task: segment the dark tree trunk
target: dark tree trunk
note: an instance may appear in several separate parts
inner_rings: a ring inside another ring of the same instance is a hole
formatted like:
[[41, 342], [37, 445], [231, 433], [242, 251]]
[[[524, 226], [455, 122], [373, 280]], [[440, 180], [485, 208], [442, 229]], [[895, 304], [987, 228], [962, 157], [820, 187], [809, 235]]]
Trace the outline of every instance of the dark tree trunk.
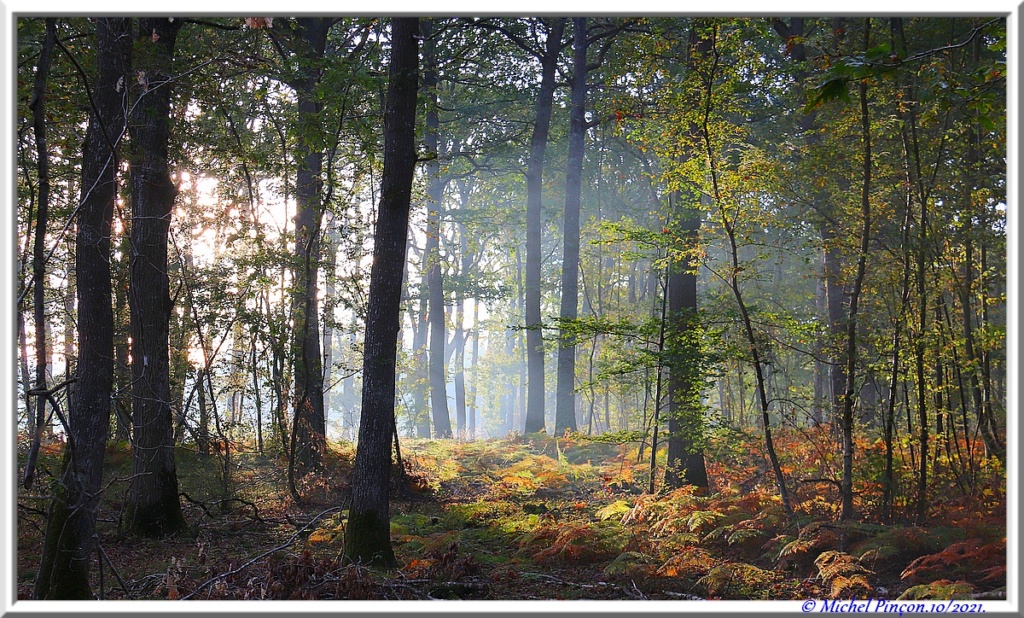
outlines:
[[[709, 483], [702, 449], [698, 443], [704, 433], [699, 391], [700, 385], [699, 371], [695, 371], [700, 364], [700, 344], [692, 332], [698, 327], [697, 306], [697, 265], [689, 250], [685, 257], [675, 256], [670, 261], [668, 296], [670, 358], [668, 388], [669, 400], [667, 441], [668, 447], [665, 486], [671, 488], [689, 485], [708, 489]], [[682, 235], [689, 247], [696, 243], [700, 222], [698, 213], [690, 209], [681, 225]]]
[[210, 421], [209, 410], [206, 403], [206, 380], [204, 368], [199, 368], [196, 373], [197, 395], [199, 414], [198, 427], [196, 433], [197, 451], [203, 455], [210, 455]]
[[832, 358], [829, 366], [831, 410], [830, 420], [834, 422], [841, 419], [842, 399], [847, 379], [844, 367], [835, 351], [844, 334], [844, 321], [843, 310], [846, 303], [845, 290], [840, 278], [842, 266], [838, 250], [833, 246], [837, 243], [835, 230], [830, 222], [823, 221], [819, 230], [823, 248], [823, 277], [825, 288], [827, 314], [826, 319], [831, 343], [828, 354]]
[[[871, 225], [870, 191], [872, 168], [867, 81], [861, 81], [859, 85], [863, 151], [863, 168], [861, 202], [862, 228], [856, 275], [850, 300], [846, 339], [846, 383], [842, 400], [843, 472], [841, 482], [841, 519], [846, 520], [853, 517], [853, 437], [854, 423], [853, 412], [855, 401], [855, 372], [857, 364], [857, 334], [859, 301], [866, 270], [866, 261], [870, 243]], [[865, 19], [864, 49], [869, 49], [870, 19]], [[926, 422], [920, 431], [926, 432]], [[925, 453], [922, 453], [922, 462], [926, 461]]]
[[545, 52], [540, 56], [542, 77], [535, 107], [535, 122], [531, 140], [527, 174], [527, 219], [525, 293], [525, 314], [528, 385], [526, 416], [524, 427], [525, 433], [543, 432], [545, 428], [545, 395], [544, 354], [541, 311], [541, 280], [542, 196], [544, 159], [552, 112], [553, 95], [555, 87], [555, 72], [562, 45], [562, 40], [566, 19], [559, 18], [551, 21], [548, 29]]
[[112, 435], [114, 440], [128, 444], [130, 440], [131, 421], [130, 416], [131, 404], [132, 378], [129, 343], [131, 336], [131, 313], [129, 300], [132, 256], [131, 221], [122, 219], [126, 225], [111, 258], [112, 279], [114, 308], [114, 397], [112, 409]]
[[391, 440], [394, 430], [396, 358], [400, 330], [401, 286], [394, 283], [401, 280], [405, 258], [412, 183], [416, 159], [415, 124], [418, 82], [418, 49], [419, 23], [417, 18], [391, 18], [392, 48], [385, 108], [384, 167], [371, 270], [364, 347], [362, 410], [352, 489], [352, 502], [346, 532], [344, 556], [348, 561], [392, 567], [397, 564], [390, 541], [389, 491], [391, 467]]
[[162, 537], [187, 528], [180, 506], [173, 448], [173, 420], [169, 375], [169, 322], [172, 311], [167, 270], [167, 253], [169, 226], [177, 189], [171, 180], [168, 168], [168, 148], [170, 125], [172, 59], [176, 38], [182, 22], [165, 18], [139, 19], [139, 31], [133, 51], [134, 70], [145, 73], [147, 81], [139, 95], [129, 119], [130, 132], [131, 208], [132, 212], [129, 304], [131, 315], [132, 357], [133, 477], [125, 514], [126, 529], [135, 535]]
[[[696, 282], [697, 278], [697, 266], [692, 249], [697, 243], [700, 224], [700, 213], [692, 208], [679, 208], [678, 194], [674, 194], [673, 211], [680, 211], [679, 233], [686, 243], [682, 255], [670, 255], [668, 291], [670, 365], [668, 390], [670, 398], [668, 436], [668, 448], [665, 485], [672, 488], [690, 484], [704, 489], [709, 486], [703, 453], [700, 443], [703, 437], [703, 422], [700, 404], [700, 342], [693, 333], [698, 327]], [[710, 56], [714, 48], [715, 33], [699, 34], [700, 22], [695, 22], [691, 29], [689, 39], [690, 52], [689, 69], [696, 72], [699, 63]], [[701, 127], [691, 124], [690, 131], [696, 134], [702, 127], [709, 158], [714, 156], [710, 151], [707, 117]], [[717, 58], [707, 79], [707, 96], [709, 101]]]
[[575, 366], [576, 338], [568, 327], [578, 316], [578, 291], [580, 240], [580, 219], [582, 172], [586, 126], [585, 112], [587, 89], [587, 18], [572, 18], [574, 45], [570, 100], [570, 128], [566, 169], [566, 192], [563, 225], [563, 256], [560, 316], [562, 323], [559, 335], [556, 394], [555, 435], [561, 435], [566, 431], [577, 431], [575, 409]]
[[324, 409], [323, 373], [320, 343], [317, 286], [320, 250], [322, 207], [320, 198], [323, 151], [319, 136], [323, 104], [317, 92], [319, 73], [316, 63], [323, 59], [328, 31], [333, 18], [298, 18], [298, 36], [296, 55], [302, 65], [301, 76], [292, 85], [296, 92], [300, 133], [303, 137], [297, 141], [295, 157], [298, 162], [295, 189], [296, 207], [295, 226], [295, 284], [292, 305], [293, 336], [292, 345], [294, 391], [293, 396], [293, 440], [295, 451], [291, 454], [298, 478], [320, 469], [326, 446], [326, 425]]
[[110, 276], [110, 236], [116, 189], [116, 145], [120, 140], [125, 122], [123, 110], [127, 107], [123, 88], [118, 88], [118, 81], [129, 79], [131, 46], [130, 19], [99, 18], [96, 22], [96, 75], [93, 94], [95, 105], [90, 116], [82, 160], [82, 199], [77, 217], [76, 260], [79, 338], [77, 382], [69, 412], [69, 436], [60, 482], [54, 489], [34, 592], [35, 599], [92, 599], [88, 572], [94, 551], [96, 509], [99, 500], [106, 438], [109, 426], [110, 400], [113, 377], [113, 323]]
[[425, 261], [428, 279], [429, 373], [430, 396], [435, 438], [449, 438], [453, 436], [447, 399], [445, 357], [446, 330], [444, 304], [444, 283], [440, 260], [441, 210], [445, 183], [441, 177], [438, 158], [441, 154], [437, 97], [438, 75], [435, 41], [432, 36], [432, 21], [426, 18], [421, 24], [424, 49], [423, 85], [427, 95], [425, 143], [431, 158], [424, 167], [428, 178], [427, 195], [428, 220]]
[[[46, 332], [45, 297], [45, 246], [48, 217], [50, 186], [50, 166], [46, 132], [46, 98], [47, 82], [56, 36], [56, 21], [48, 17], [45, 21], [46, 33], [37, 64], [30, 107], [33, 113], [33, 124], [37, 155], [38, 187], [36, 221], [33, 243], [33, 295], [36, 362], [34, 389], [46, 390], [47, 341]], [[27, 489], [31, 488], [34, 474], [34, 466], [46, 420], [46, 397], [39, 395], [35, 404], [35, 416], [32, 412], [31, 399], [27, 399], [28, 426], [32, 437], [30, 456], [25, 468], [24, 484]]]

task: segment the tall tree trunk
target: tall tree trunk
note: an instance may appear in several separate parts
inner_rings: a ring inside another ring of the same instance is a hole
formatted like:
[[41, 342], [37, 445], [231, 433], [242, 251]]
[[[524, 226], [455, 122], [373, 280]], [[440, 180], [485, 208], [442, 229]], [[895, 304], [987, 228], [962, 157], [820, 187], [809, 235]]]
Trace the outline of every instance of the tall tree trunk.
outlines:
[[323, 59], [332, 18], [297, 18], [298, 36], [296, 55], [301, 67], [301, 75], [293, 84], [297, 99], [298, 121], [301, 138], [297, 140], [295, 157], [298, 162], [295, 187], [296, 214], [295, 231], [294, 290], [292, 300], [292, 322], [294, 326], [292, 343], [293, 373], [293, 440], [295, 451], [291, 454], [298, 478], [321, 469], [326, 448], [326, 422], [324, 409], [323, 372], [320, 345], [317, 284], [320, 254], [322, 207], [320, 196], [322, 183], [323, 151], [320, 126], [323, 107], [322, 98], [318, 95], [319, 71], [317, 65]]
[[133, 381], [129, 342], [132, 337], [131, 332], [130, 285], [132, 256], [131, 221], [122, 219], [124, 226], [111, 259], [114, 306], [114, 372], [114, 403], [112, 411], [112, 434], [115, 440], [129, 444], [131, 421], [130, 417], [132, 386]]
[[480, 304], [478, 299], [474, 299], [473, 320], [472, 362], [471, 369], [471, 383], [467, 408], [468, 420], [468, 431], [470, 439], [474, 439], [476, 434], [477, 397], [478, 383], [478, 367], [480, 362], [479, 351], [480, 318], [479, 313]]
[[109, 425], [110, 401], [113, 377], [113, 324], [110, 277], [110, 236], [116, 189], [116, 145], [120, 140], [125, 122], [123, 110], [128, 107], [119, 80], [129, 81], [131, 44], [130, 19], [99, 18], [96, 22], [96, 77], [94, 81], [93, 101], [82, 160], [82, 200], [78, 211], [76, 243], [76, 260], [79, 337], [78, 379], [69, 411], [69, 435], [60, 481], [54, 489], [34, 592], [35, 599], [92, 599], [88, 573], [94, 552], [96, 509], [99, 501], [106, 438]]
[[[826, 376], [829, 371], [824, 360], [825, 348], [820, 337], [815, 337], [813, 348], [814, 361], [813, 370], [813, 397], [811, 415], [811, 422], [816, 428], [825, 421], [824, 406], [826, 387]], [[819, 277], [816, 287], [816, 315], [821, 316], [826, 315], [826, 298], [825, 287]]]
[[412, 183], [416, 159], [415, 124], [418, 83], [418, 54], [419, 20], [415, 18], [391, 18], [392, 47], [385, 110], [384, 167], [371, 270], [364, 347], [362, 409], [352, 488], [352, 501], [346, 532], [344, 554], [345, 560], [391, 567], [397, 564], [390, 541], [389, 491], [391, 467], [391, 440], [394, 431], [395, 367], [400, 327], [401, 287], [394, 284], [401, 279], [405, 258]]
[[126, 529], [135, 534], [152, 537], [162, 537], [187, 528], [180, 506], [173, 446], [173, 413], [171, 407], [169, 363], [169, 322], [172, 310], [167, 271], [168, 232], [177, 189], [171, 180], [168, 165], [168, 147], [170, 127], [172, 60], [175, 43], [182, 21], [163, 18], [139, 19], [139, 32], [133, 52], [135, 71], [147, 77], [129, 119], [131, 138], [130, 154], [132, 219], [129, 304], [131, 315], [132, 357], [133, 477], [125, 514]]
[[[870, 117], [868, 107], [868, 89], [866, 79], [859, 83], [863, 152], [863, 170], [861, 200], [862, 230], [856, 275], [850, 300], [846, 339], [846, 379], [841, 420], [843, 440], [843, 472], [841, 482], [841, 519], [847, 520], [853, 517], [853, 436], [854, 424], [853, 411], [855, 403], [855, 378], [857, 358], [857, 337], [859, 300], [865, 274], [871, 231], [870, 193], [872, 168]], [[870, 31], [870, 17], [865, 20], [864, 49], [869, 49]], [[927, 460], [922, 452], [922, 463]], [[926, 432], [926, 422], [921, 431]]]
[[560, 328], [557, 367], [555, 435], [577, 430], [575, 384], [576, 337], [571, 326], [578, 316], [581, 188], [586, 122], [585, 113], [587, 90], [587, 19], [582, 17], [572, 18], [573, 32], [573, 64], [570, 94], [570, 127], [567, 159], [565, 188], [566, 192], [563, 225], [563, 259], [561, 285]]
[[[787, 486], [774, 446], [769, 411], [769, 402], [761, 349], [753, 328], [753, 322], [739, 285], [739, 274], [743, 269], [740, 265], [736, 235], [736, 222], [729, 219], [718, 182], [718, 155], [715, 151], [710, 133], [709, 120], [712, 102], [712, 90], [719, 59], [716, 43], [717, 31], [709, 38], [701, 38], [699, 46], [706, 53], [710, 53], [713, 63], [709, 74], [705, 79], [706, 97], [704, 103], [703, 120], [700, 129], [709, 165], [712, 184], [712, 196], [728, 239], [728, 252], [731, 265], [728, 283], [739, 310], [756, 379], [756, 392], [761, 414], [760, 420], [766, 446], [784, 510], [788, 513], [792, 513]], [[690, 45], [697, 45], [692, 33]]]
[[[910, 234], [912, 219], [912, 193], [908, 190], [906, 197], [903, 223], [902, 228], [903, 268], [899, 311], [893, 327], [892, 350], [890, 366], [890, 376], [886, 409], [883, 420], [883, 439], [885, 447], [885, 464], [883, 476], [883, 496], [881, 509], [883, 518], [888, 522], [892, 517], [892, 505], [895, 489], [893, 440], [895, 432], [895, 411], [900, 370], [901, 339], [906, 320], [906, 315], [910, 297], [910, 281], [912, 269], [910, 247]], [[906, 134], [904, 129], [905, 162], [908, 180], [913, 177], [911, 171], [912, 167]]]
[[[45, 300], [45, 250], [46, 232], [49, 221], [50, 165], [46, 131], [46, 97], [47, 83], [56, 36], [56, 21], [52, 18], [45, 18], [46, 33], [37, 63], [32, 96], [29, 106], [32, 111], [37, 158], [38, 189], [35, 233], [33, 240], [32, 272], [36, 363], [34, 389], [46, 391], [47, 348]], [[25, 466], [24, 485], [27, 489], [31, 488], [34, 474], [34, 466], [46, 420], [46, 397], [38, 395], [33, 416], [31, 399], [26, 399], [26, 409], [32, 442], [29, 459]], [[19, 319], [23, 320], [22, 314], [19, 309]], [[29, 381], [26, 373], [25, 382]]]
[[328, 417], [332, 410], [332, 380], [334, 357], [334, 320], [332, 300], [337, 296], [337, 251], [341, 240], [341, 236], [333, 216], [329, 215], [327, 238], [328, 242], [325, 248], [326, 270], [325, 277], [326, 287], [325, 292], [329, 303], [323, 318], [322, 348], [323, 356], [323, 374], [322, 381], [323, 387], [325, 432]]
[[413, 325], [413, 337], [412, 364], [411, 373], [413, 377], [411, 390], [413, 403], [412, 408], [416, 430], [416, 437], [421, 438], [429, 438], [431, 425], [430, 414], [427, 410], [429, 383], [427, 345], [429, 328], [427, 302], [428, 268], [426, 262], [426, 251], [424, 257], [421, 281], [419, 288], [419, 300], [411, 318]]
[[207, 389], [205, 383], [206, 380], [204, 368], [199, 368], [196, 373], [197, 393], [197, 397], [199, 413], [198, 427], [196, 432], [197, 444], [197, 451], [202, 455], [210, 455], [210, 421], [209, 412], [206, 402], [206, 393]]
[[430, 397], [435, 438], [452, 438], [450, 414], [447, 402], [445, 356], [446, 330], [444, 304], [444, 283], [440, 260], [441, 212], [445, 181], [440, 177], [440, 167], [438, 159], [441, 155], [437, 96], [438, 78], [436, 44], [432, 35], [432, 20], [424, 19], [421, 23], [424, 56], [423, 85], [427, 95], [425, 143], [432, 159], [424, 165], [428, 179], [427, 194], [428, 221], [425, 259], [428, 271], [429, 370]]
[[[699, 327], [697, 312], [697, 264], [692, 251], [697, 242], [700, 225], [700, 213], [694, 208], [681, 208], [678, 203], [678, 193], [673, 193], [672, 211], [679, 214], [679, 236], [685, 241], [685, 247], [675, 255], [669, 254], [668, 310], [671, 324], [670, 337], [670, 367], [668, 388], [670, 401], [668, 448], [665, 485], [672, 488], [688, 485], [704, 488], [709, 486], [701, 442], [703, 437], [704, 425], [700, 403], [700, 343], [695, 333]], [[706, 25], [696, 20], [691, 27], [689, 39], [689, 70], [697, 72], [699, 64], [713, 57], [709, 74], [701, 79], [706, 82], [705, 118], [702, 126], [691, 125], [690, 132], [694, 134], [702, 131], [709, 162], [714, 165], [707, 119], [710, 108], [711, 89], [718, 63], [715, 43], [716, 31], [706, 35], [697, 31]]]
[[[658, 364], [656, 374], [656, 388], [654, 398], [654, 409], [651, 420], [651, 451], [648, 492], [653, 494], [655, 490], [658, 444], [658, 435], [661, 420], [660, 416], [662, 397], [662, 390], [664, 367], [664, 353], [666, 337], [669, 290], [671, 279], [666, 267], [665, 285], [662, 293], [657, 354]], [[652, 292], [652, 300], [657, 300]], [[640, 456], [642, 456], [642, 443]]]
[[525, 298], [526, 347], [528, 379], [527, 407], [524, 428], [525, 433], [543, 432], [545, 428], [545, 396], [544, 353], [541, 310], [541, 284], [542, 196], [544, 159], [551, 118], [556, 68], [562, 45], [562, 39], [566, 22], [565, 17], [549, 21], [545, 51], [540, 57], [541, 67], [541, 81], [535, 108], [535, 118], [526, 177], [527, 185], [527, 208]]
[[259, 381], [258, 369], [259, 365], [257, 355], [257, 337], [255, 331], [251, 335], [251, 366], [250, 368], [252, 377], [256, 416], [255, 421], [256, 427], [257, 453], [264, 454], [263, 429], [262, 402], [261, 389]]
[[677, 255], [670, 258], [668, 290], [668, 318], [670, 325], [669, 370], [668, 391], [669, 397], [667, 465], [665, 475], [665, 486], [671, 488], [689, 485], [706, 489], [709, 485], [702, 448], [703, 424], [699, 390], [701, 382], [699, 372], [701, 350], [699, 341], [693, 334], [699, 327], [697, 312], [697, 264], [689, 249], [696, 243], [700, 222], [699, 215], [694, 209], [689, 209], [680, 225], [682, 236], [687, 243], [685, 257]]

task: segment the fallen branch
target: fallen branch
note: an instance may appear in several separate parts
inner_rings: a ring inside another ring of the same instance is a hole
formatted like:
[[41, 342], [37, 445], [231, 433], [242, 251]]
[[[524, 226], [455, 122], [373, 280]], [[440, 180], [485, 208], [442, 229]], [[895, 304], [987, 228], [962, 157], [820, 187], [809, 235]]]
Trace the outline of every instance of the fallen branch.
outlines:
[[[30, 490], [33, 483], [37, 457], [40, 449], [43, 432], [43, 424], [39, 424], [35, 429], [23, 477], [23, 485], [26, 490]], [[52, 410], [57, 412], [65, 426], [65, 431], [69, 430], [59, 409], [59, 406], [54, 398], [56, 392], [77, 381], [77, 377], [72, 377], [48, 389], [33, 389], [28, 391], [29, 395], [44, 398], [50, 402]], [[47, 418], [44, 424], [48, 424], [51, 419]]]
[[[275, 522], [269, 521], [260, 516], [258, 507], [253, 503], [243, 499], [235, 497], [213, 501], [212, 504], [222, 504], [237, 501], [252, 508], [253, 512], [252, 519], [260, 523], [267, 525]], [[193, 498], [184, 492], [180, 492], [178, 496], [184, 498], [191, 503], [200, 507], [206, 515], [212, 518], [215, 517], [209, 510], [205, 502]]]
[[[110, 568], [127, 598], [131, 600], [132, 596], [125, 583], [103, 547], [97, 540], [97, 548], [102, 557]], [[102, 566], [101, 562], [100, 566]]]
[[314, 523], [327, 514], [340, 511], [346, 508], [344, 505], [327, 509], [314, 516], [307, 524], [297, 531], [284, 543], [264, 552], [248, 561], [237, 568], [226, 572], [209, 579], [201, 584], [194, 590], [180, 599], [183, 600], [188, 600], [210, 585], [220, 580], [236, 574], [246, 569], [257, 562], [277, 552], [287, 548], [293, 544], [300, 536], [302, 532]]
[[798, 482], [803, 483], [812, 484], [810, 483], [818, 484], [825, 483], [833, 485], [841, 490], [841, 481], [835, 479], [829, 478], [807, 478], [805, 479], [799, 479]]

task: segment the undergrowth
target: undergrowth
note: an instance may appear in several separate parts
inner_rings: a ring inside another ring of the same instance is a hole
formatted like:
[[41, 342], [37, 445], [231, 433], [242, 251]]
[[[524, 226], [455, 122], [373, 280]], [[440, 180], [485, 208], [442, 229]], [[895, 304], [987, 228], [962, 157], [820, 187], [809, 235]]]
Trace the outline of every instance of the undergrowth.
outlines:
[[[301, 503], [287, 492], [285, 458], [242, 451], [233, 455], [226, 490], [221, 459], [180, 449], [177, 454], [183, 508], [193, 529], [175, 538], [149, 541], [122, 537], [118, 525], [131, 457], [124, 445], [111, 445], [98, 528], [100, 541], [118, 576], [107, 566], [103, 592], [105, 598], [317, 599], [534, 598], [655, 599], [710, 598], [748, 599], [839, 598], [960, 598], [1006, 588], [1005, 492], [996, 473], [971, 496], [941, 495], [929, 514], [929, 524], [883, 523], [871, 509], [878, 500], [870, 483], [860, 484], [857, 521], [838, 522], [833, 495], [801, 485], [794, 492], [795, 513], [788, 516], [776, 495], [755, 436], [734, 432], [713, 434], [706, 454], [713, 487], [704, 492], [687, 487], [647, 494], [649, 453], [641, 463], [634, 446], [573, 435], [556, 439], [541, 435], [487, 441], [403, 440], [403, 468], [395, 468], [390, 533], [400, 568], [379, 572], [341, 562], [354, 447], [333, 443], [324, 475], [300, 483]], [[41, 540], [43, 500], [57, 468], [60, 448], [48, 448], [40, 460], [42, 482], [31, 492], [19, 493], [19, 598], [30, 595]], [[825, 474], [812, 449], [782, 431], [787, 470], [793, 475], [800, 455], [804, 455], [813, 474]]]

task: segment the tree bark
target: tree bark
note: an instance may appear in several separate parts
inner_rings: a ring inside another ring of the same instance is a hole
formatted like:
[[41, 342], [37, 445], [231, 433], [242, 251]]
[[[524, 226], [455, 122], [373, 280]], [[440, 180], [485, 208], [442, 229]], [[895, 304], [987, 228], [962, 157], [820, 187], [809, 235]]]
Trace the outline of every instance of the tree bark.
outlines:
[[575, 366], [576, 338], [569, 327], [578, 317], [581, 189], [584, 148], [586, 128], [585, 110], [587, 91], [587, 19], [582, 17], [572, 18], [573, 32], [573, 68], [570, 93], [570, 124], [565, 187], [566, 192], [563, 225], [563, 259], [561, 285], [560, 326], [557, 368], [555, 427], [555, 436], [577, 429], [575, 409]]
[[668, 447], [665, 486], [672, 489], [687, 485], [706, 489], [709, 485], [702, 448], [698, 443], [704, 432], [699, 390], [700, 342], [694, 337], [694, 330], [698, 328], [697, 303], [697, 265], [689, 249], [696, 243], [700, 222], [699, 215], [694, 208], [688, 210], [680, 226], [686, 246], [686, 255], [670, 257], [668, 290], [669, 350], [670, 357], [668, 388], [669, 399], [667, 443]]
[[[868, 89], [866, 80], [862, 80], [859, 84], [863, 153], [863, 167], [861, 201], [862, 229], [856, 274], [851, 295], [847, 324], [845, 361], [846, 367], [846, 383], [842, 402], [843, 470], [840, 489], [842, 506], [840, 516], [843, 521], [853, 517], [853, 436], [854, 424], [853, 411], [855, 403], [855, 377], [857, 358], [857, 337], [859, 300], [866, 271], [866, 264], [871, 232], [871, 218], [870, 195], [872, 172], [871, 133], [868, 103]], [[870, 17], [865, 20], [864, 49], [869, 49], [870, 29]], [[921, 431], [926, 435], [928, 423], [922, 423]], [[922, 467], [926, 461], [926, 454], [922, 453]]]
[[[46, 104], [47, 83], [56, 36], [56, 21], [52, 18], [45, 18], [46, 33], [37, 63], [32, 96], [29, 106], [33, 114], [33, 126], [36, 144], [38, 187], [35, 231], [33, 241], [33, 295], [36, 362], [35, 367], [35, 390], [46, 390], [47, 345], [45, 303], [45, 249], [46, 231], [49, 221], [50, 167], [47, 139]], [[46, 398], [40, 394], [37, 399], [33, 417], [31, 399], [27, 399], [28, 425], [32, 439], [30, 454], [25, 470], [24, 483], [26, 489], [31, 488], [34, 474], [34, 466], [46, 420]]]
[[293, 85], [297, 99], [298, 121], [302, 136], [297, 140], [295, 157], [298, 162], [295, 189], [296, 198], [294, 285], [292, 304], [293, 337], [292, 341], [293, 373], [293, 442], [296, 447], [292, 454], [299, 477], [320, 470], [326, 446], [326, 422], [324, 409], [323, 372], [320, 344], [317, 284], [320, 254], [322, 207], [320, 196], [322, 183], [323, 151], [320, 126], [323, 104], [317, 92], [320, 74], [315, 64], [323, 59], [332, 18], [297, 18], [298, 36], [296, 55], [302, 65], [300, 78]]
[[[694, 333], [699, 327], [697, 312], [697, 264], [692, 251], [697, 242], [701, 222], [699, 212], [694, 206], [682, 207], [674, 202], [672, 211], [679, 214], [678, 232], [685, 243], [681, 250], [669, 254], [668, 310], [671, 327], [669, 338], [670, 346], [668, 447], [665, 486], [672, 488], [688, 485], [706, 489], [709, 485], [701, 444], [704, 428], [699, 392], [701, 355], [700, 343]], [[698, 71], [698, 62], [715, 53], [715, 31], [709, 36], [698, 31], [703, 25], [696, 21], [690, 30], [689, 43], [690, 50], [689, 71]], [[701, 130], [714, 177], [714, 155], [711, 150], [707, 114], [710, 110], [711, 91], [718, 60], [715, 54], [707, 80], [705, 115], [702, 127], [691, 125], [690, 132], [696, 135]], [[715, 199], [720, 201], [716, 180]], [[679, 196], [677, 192], [672, 194], [675, 202]]]
[[384, 167], [371, 270], [364, 348], [362, 408], [351, 501], [343, 556], [348, 561], [392, 567], [397, 564], [390, 541], [389, 489], [392, 458], [390, 449], [394, 426], [395, 367], [400, 327], [401, 286], [394, 284], [401, 279], [405, 258], [412, 183], [416, 159], [415, 124], [418, 82], [418, 48], [419, 23], [417, 18], [391, 18], [392, 47], [385, 110]]
[[99, 500], [106, 438], [109, 426], [110, 400], [113, 377], [113, 323], [110, 276], [110, 234], [116, 190], [116, 148], [124, 129], [125, 90], [117, 85], [129, 79], [131, 46], [130, 19], [100, 18], [96, 21], [96, 76], [93, 95], [94, 106], [90, 115], [82, 161], [82, 199], [78, 213], [76, 243], [76, 260], [79, 337], [78, 379], [69, 411], [69, 433], [63, 468], [50, 508], [34, 593], [35, 599], [92, 599], [88, 572], [94, 552], [96, 508]]
[[545, 428], [545, 396], [544, 353], [541, 309], [541, 275], [542, 199], [544, 159], [550, 124], [555, 83], [555, 72], [561, 49], [566, 18], [557, 18], [549, 23], [545, 51], [540, 57], [542, 78], [535, 107], [535, 120], [526, 175], [527, 185], [527, 222], [525, 292], [525, 314], [528, 385], [526, 416], [524, 426], [525, 433], [543, 432]]
[[133, 51], [134, 71], [146, 78], [129, 120], [130, 133], [131, 207], [132, 212], [129, 303], [132, 345], [133, 478], [125, 515], [126, 529], [141, 536], [162, 537], [185, 529], [187, 525], [181, 512], [173, 447], [173, 421], [169, 375], [169, 322], [172, 311], [167, 270], [167, 254], [169, 227], [177, 189], [171, 180], [168, 167], [171, 97], [171, 65], [176, 38], [182, 22], [165, 18], [139, 19], [139, 31]]
[[435, 438], [452, 438], [452, 429], [446, 391], [446, 379], [445, 354], [446, 332], [444, 304], [444, 281], [440, 261], [441, 212], [445, 181], [440, 176], [439, 158], [441, 154], [437, 97], [438, 77], [436, 46], [432, 33], [432, 20], [424, 19], [421, 23], [424, 56], [423, 85], [427, 95], [425, 141], [430, 160], [426, 162], [425, 168], [428, 179], [427, 194], [428, 217], [425, 262], [428, 277], [429, 373], [430, 396]]

